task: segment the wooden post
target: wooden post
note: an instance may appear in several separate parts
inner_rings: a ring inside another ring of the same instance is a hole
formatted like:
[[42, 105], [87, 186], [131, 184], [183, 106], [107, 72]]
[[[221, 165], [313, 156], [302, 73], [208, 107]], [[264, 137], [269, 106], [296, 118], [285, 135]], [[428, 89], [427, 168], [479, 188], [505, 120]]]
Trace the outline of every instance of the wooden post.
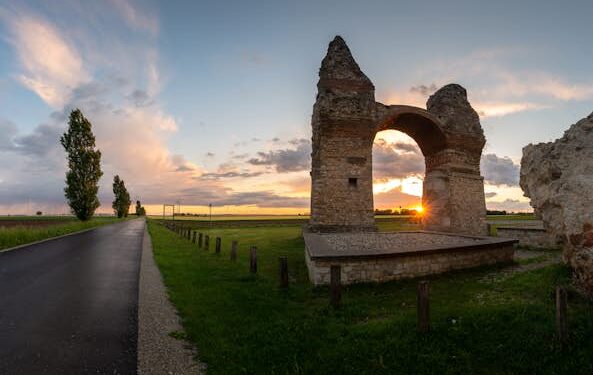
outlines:
[[250, 249], [250, 272], [253, 273], [257, 273], [257, 248], [256, 246], [252, 246]]
[[198, 248], [202, 248], [203, 242], [203, 233], [200, 232], [198, 236]]
[[192, 243], [195, 244], [196, 242], [196, 237], [197, 233], [196, 231], [192, 231]]
[[232, 241], [232, 243], [230, 255], [230, 260], [232, 261], [236, 261], [237, 257], [237, 252], [238, 242], [235, 240], [236, 241]]
[[216, 237], [215, 248], [215, 252], [216, 254], [220, 254], [221, 250], [221, 239], [220, 237]]
[[280, 287], [283, 288], [287, 288], [289, 283], [288, 274], [288, 264], [287, 257], [280, 257], [279, 260], [279, 265]]
[[565, 289], [560, 286], [556, 286], [556, 321], [557, 339], [563, 344], [565, 344], [568, 338], [567, 310], [567, 294]]
[[188, 241], [191, 240], [191, 231], [192, 233], [191, 229], [187, 229], [187, 232], [186, 233]]
[[417, 302], [417, 313], [418, 317], [417, 328], [419, 332], [425, 333], [430, 331], [429, 303], [429, 285], [428, 281], [420, 281], [418, 285]]
[[341, 303], [341, 265], [330, 265], [330, 303], [334, 308], [338, 308]]
[[209, 235], [205, 235], [204, 244], [204, 250], [208, 251], [209, 249], [209, 239], [210, 239]]

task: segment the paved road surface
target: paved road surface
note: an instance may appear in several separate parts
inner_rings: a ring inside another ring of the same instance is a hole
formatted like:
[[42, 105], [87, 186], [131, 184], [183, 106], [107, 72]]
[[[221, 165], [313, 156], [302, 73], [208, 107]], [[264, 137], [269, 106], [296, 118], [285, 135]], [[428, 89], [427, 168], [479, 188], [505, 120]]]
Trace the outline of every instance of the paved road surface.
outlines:
[[138, 280], [143, 234], [145, 224], [143, 220], [132, 220], [117, 224], [101, 227], [91, 231], [0, 254], [0, 374], [132, 374], [136, 374], [137, 358], [137, 336]]

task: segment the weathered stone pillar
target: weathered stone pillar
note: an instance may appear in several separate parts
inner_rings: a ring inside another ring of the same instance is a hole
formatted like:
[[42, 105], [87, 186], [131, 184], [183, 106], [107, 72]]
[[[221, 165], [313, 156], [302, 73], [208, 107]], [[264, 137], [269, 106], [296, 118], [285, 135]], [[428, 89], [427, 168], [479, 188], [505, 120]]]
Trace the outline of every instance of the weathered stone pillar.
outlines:
[[480, 159], [485, 140], [478, 115], [468, 102], [466, 90], [458, 84], [450, 84], [442, 88], [429, 98], [427, 105], [427, 111], [439, 119], [446, 138], [445, 148], [425, 156], [426, 168], [423, 190], [423, 205], [426, 210], [423, 219], [423, 228], [431, 230], [479, 235], [487, 235], [485, 200], [483, 178], [480, 174]]
[[312, 116], [313, 147], [312, 162], [311, 218], [309, 227], [310, 231], [375, 231], [374, 220], [372, 186], [372, 144], [374, 137], [374, 86], [359, 68], [342, 38], [336, 37], [330, 44], [319, 73], [318, 93]]

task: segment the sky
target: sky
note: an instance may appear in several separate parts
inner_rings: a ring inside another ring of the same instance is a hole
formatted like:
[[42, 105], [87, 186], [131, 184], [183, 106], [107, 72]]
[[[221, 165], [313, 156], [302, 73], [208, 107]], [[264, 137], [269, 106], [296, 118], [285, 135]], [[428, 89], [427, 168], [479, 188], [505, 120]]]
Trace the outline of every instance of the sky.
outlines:
[[[185, 212], [206, 213], [210, 203], [217, 214], [292, 214], [309, 212], [311, 116], [320, 64], [334, 35], [342, 35], [358, 63], [376, 87], [376, 100], [386, 104], [408, 104], [425, 108], [427, 97], [445, 84], [456, 82], [467, 88], [469, 101], [479, 114], [487, 141], [481, 162], [488, 208], [525, 212], [531, 209], [518, 184], [522, 147], [530, 143], [547, 142], [559, 138], [570, 125], [593, 112], [593, 43], [592, 2], [490, 1], [216, 1], [156, 1], [124, 0], [83, 1], [0, 1], [0, 214], [69, 213], [63, 194], [66, 166], [65, 154], [59, 142], [71, 110], [79, 107], [91, 122], [103, 157], [99, 212], [111, 212], [113, 175], [118, 174], [125, 182], [134, 200], [140, 199], [152, 214], [162, 212], [162, 203], [179, 204]], [[400, 132], [388, 131], [377, 134], [373, 151], [375, 208], [414, 207], [420, 203], [425, 162], [415, 142]]]

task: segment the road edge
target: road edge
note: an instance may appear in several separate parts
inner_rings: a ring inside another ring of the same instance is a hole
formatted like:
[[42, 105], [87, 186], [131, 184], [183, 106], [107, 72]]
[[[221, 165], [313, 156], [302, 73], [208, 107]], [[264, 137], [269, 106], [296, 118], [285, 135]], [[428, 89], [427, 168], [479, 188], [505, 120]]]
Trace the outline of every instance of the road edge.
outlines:
[[154, 259], [152, 244], [148, 229], [148, 225], [145, 221], [140, 269], [138, 305], [138, 314], [137, 373], [144, 375], [153, 375], [169, 374], [176, 375], [205, 374], [206, 366], [194, 360], [197, 351], [190, 346], [189, 342], [171, 337], [170, 332], [183, 332], [179, 317], [175, 308], [169, 300], [166, 288], [159, 270]]

